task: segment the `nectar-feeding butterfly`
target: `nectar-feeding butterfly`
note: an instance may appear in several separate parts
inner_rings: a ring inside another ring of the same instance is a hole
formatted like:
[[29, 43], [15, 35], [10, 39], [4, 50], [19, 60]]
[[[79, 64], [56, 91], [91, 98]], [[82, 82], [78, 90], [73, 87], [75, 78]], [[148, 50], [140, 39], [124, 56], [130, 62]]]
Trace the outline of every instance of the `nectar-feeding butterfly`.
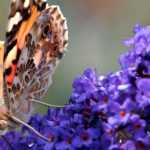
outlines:
[[0, 42], [0, 128], [1, 134], [10, 129], [15, 128], [18, 124], [22, 124], [29, 128], [36, 134], [42, 138], [45, 138], [33, 128], [29, 124], [25, 123], [30, 116], [34, 109], [33, 104], [34, 103], [46, 104], [40, 101], [47, 91], [52, 81], [52, 76], [59, 61], [62, 57], [67, 46], [68, 42], [68, 30], [66, 20], [61, 12], [59, 7], [54, 5], [50, 5], [44, 0], [11, 0], [10, 7], [10, 12], [8, 18], [8, 25], [6, 33], [6, 37], [5, 42]]

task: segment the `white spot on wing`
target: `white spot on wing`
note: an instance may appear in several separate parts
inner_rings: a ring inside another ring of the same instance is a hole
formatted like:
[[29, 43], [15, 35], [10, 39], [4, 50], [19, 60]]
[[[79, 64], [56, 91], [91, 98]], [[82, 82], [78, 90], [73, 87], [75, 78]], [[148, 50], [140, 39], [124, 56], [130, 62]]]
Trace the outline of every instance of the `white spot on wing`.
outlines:
[[11, 18], [10, 19], [8, 25], [8, 31], [9, 33], [12, 29], [14, 25], [16, 25], [21, 21], [22, 17], [20, 13], [21, 12], [16, 12], [16, 14]]
[[12, 0], [13, 3], [17, 2], [15, 1], [17, 0]]
[[30, 4], [30, 0], [25, 0], [24, 3], [24, 8], [28, 8]]
[[12, 63], [12, 60], [16, 59], [17, 51], [17, 46], [14, 46], [13, 49], [9, 50], [11, 51], [9, 52], [5, 62], [4, 67], [5, 69], [9, 68]]
[[42, 51], [39, 49], [37, 49], [35, 54], [34, 55], [33, 60], [34, 58], [34, 64], [36, 65], [36, 69], [40, 63], [42, 56]]

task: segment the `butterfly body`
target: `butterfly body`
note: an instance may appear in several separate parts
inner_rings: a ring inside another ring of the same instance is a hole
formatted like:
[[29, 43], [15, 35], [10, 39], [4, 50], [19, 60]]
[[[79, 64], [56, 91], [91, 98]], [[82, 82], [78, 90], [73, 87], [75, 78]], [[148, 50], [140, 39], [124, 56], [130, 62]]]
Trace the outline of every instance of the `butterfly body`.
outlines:
[[6, 34], [6, 39], [4, 43], [0, 42], [0, 108], [0, 129], [3, 131], [7, 129], [13, 128], [18, 124], [12, 119], [14, 115], [15, 116], [23, 121], [27, 121], [34, 109], [33, 104], [33, 100], [41, 100], [47, 91], [52, 82], [52, 76], [58, 64], [64, 53], [64, 49], [66, 48], [68, 39], [68, 31], [67, 27], [66, 20], [62, 14], [58, 6], [51, 5], [49, 6], [45, 0], [12, 0], [11, 2], [10, 9], [8, 27]]

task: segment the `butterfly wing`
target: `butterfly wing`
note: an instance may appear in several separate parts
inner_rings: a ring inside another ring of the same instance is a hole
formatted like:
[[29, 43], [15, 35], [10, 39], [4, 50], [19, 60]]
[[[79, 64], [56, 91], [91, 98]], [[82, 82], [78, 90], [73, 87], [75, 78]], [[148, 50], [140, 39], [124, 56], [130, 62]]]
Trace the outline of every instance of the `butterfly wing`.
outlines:
[[43, 10], [47, 7], [47, 3], [43, 0], [12, 0], [10, 6], [10, 11], [8, 19], [9, 19], [8, 24], [7, 32], [6, 33], [5, 50], [4, 59], [5, 77], [6, 83], [8, 87], [12, 87], [13, 82], [17, 67], [18, 62], [23, 49], [25, 47], [26, 39], [26, 38], [34, 23]]
[[[9, 32], [13, 31], [14, 35], [7, 33], [6, 37], [5, 52], [4, 64], [5, 69], [5, 73], [4, 75], [10, 99], [10, 104], [11, 112], [20, 118], [24, 119], [29, 116], [32, 111], [32, 104], [31, 99], [40, 99], [44, 96], [48, 89], [51, 83], [51, 79], [57, 65], [59, 61], [62, 57], [64, 53], [64, 49], [66, 48], [68, 39], [68, 32], [67, 27], [66, 20], [62, 14], [58, 6], [47, 6], [44, 4], [46, 7], [42, 10], [39, 6], [35, 9], [39, 10], [39, 14], [33, 16], [37, 16], [36, 19], [32, 20], [31, 21], [29, 17], [26, 21], [25, 19], [26, 25], [24, 28], [24, 21], [20, 21], [22, 22], [19, 27], [17, 31], [13, 28], [17, 27], [14, 25]], [[30, 5], [29, 10], [33, 9], [35, 1], [30, 1]], [[29, 25], [33, 24], [29, 29]], [[40, 5], [42, 6], [42, 0]], [[17, 8], [17, 2], [15, 6]], [[20, 36], [20, 31], [22, 33]], [[12, 43], [15, 41], [15, 44]]]

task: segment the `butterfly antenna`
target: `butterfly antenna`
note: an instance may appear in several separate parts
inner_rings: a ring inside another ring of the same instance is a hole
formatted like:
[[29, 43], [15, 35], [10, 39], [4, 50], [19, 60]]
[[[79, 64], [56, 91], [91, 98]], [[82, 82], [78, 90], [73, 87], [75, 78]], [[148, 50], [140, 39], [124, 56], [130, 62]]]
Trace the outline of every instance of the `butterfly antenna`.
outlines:
[[47, 107], [61, 108], [65, 107], [64, 106], [60, 105], [55, 105], [44, 102], [41, 101], [37, 99], [32, 99], [34, 98], [30, 99], [32, 103], [33, 102]]
[[18, 123], [23, 125], [29, 129], [35, 134], [42, 139], [48, 142], [50, 142], [50, 139], [49, 139], [44, 136], [38, 131], [28, 124], [18, 118], [14, 116], [9, 116], [12, 120]]

